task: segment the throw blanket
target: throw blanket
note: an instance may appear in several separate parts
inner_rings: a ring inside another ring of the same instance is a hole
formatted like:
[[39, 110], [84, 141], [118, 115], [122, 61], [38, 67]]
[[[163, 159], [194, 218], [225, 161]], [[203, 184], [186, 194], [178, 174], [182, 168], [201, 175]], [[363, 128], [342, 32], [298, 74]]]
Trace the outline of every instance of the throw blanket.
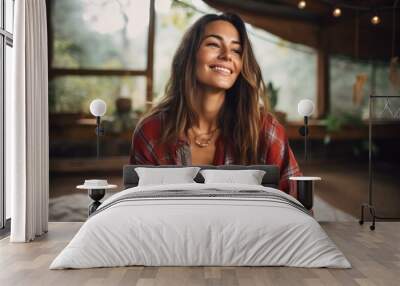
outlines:
[[311, 216], [311, 212], [306, 209], [301, 203], [270, 191], [264, 190], [249, 189], [235, 190], [236, 191], [219, 190], [215, 188], [206, 188], [201, 190], [171, 190], [157, 191], [135, 192], [128, 193], [108, 201], [105, 203], [95, 212], [90, 216], [93, 216], [121, 202], [134, 201], [140, 201], [156, 199], [173, 199], [177, 200], [198, 199], [202, 199], [209, 200], [210, 198], [217, 199], [226, 199], [226, 198], [242, 200], [244, 199], [248, 200], [255, 199], [259, 201], [265, 200], [266, 201], [289, 205]]

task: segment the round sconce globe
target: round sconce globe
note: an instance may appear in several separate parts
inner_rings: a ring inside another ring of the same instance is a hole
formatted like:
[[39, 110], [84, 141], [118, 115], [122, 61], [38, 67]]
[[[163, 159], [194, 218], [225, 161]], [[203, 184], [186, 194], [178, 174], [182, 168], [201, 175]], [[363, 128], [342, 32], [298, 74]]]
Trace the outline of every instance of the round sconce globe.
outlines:
[[97, 117], [99, 117], [103, 116], [106, 112], [107, 106], [105, 102], [103, 100], [99, 99], [94, 99], [90, 104], [90, 110], [91, 114]]
[[302, 99], [298, 104], [298, 112], [302, 117], [307, 116], [307, 117], [311, 115], [314, 111], [315, 106], [314, 105], [313, 101], [312, 101], [308, 99]]

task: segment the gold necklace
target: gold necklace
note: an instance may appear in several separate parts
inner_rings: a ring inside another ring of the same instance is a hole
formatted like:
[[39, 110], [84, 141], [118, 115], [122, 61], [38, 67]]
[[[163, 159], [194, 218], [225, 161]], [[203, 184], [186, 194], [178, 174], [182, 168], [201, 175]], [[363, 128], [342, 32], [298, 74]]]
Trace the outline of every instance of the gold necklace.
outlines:
[[213, 130], [207, 133], [203, 133], [199, 134], [195, 132], [193, 128], [191, 129], [194, 135], [194, 143], [199, 147], [203, 148], [209, 146], [215, 133], [218, 129], [219, 128], [216, 128]]

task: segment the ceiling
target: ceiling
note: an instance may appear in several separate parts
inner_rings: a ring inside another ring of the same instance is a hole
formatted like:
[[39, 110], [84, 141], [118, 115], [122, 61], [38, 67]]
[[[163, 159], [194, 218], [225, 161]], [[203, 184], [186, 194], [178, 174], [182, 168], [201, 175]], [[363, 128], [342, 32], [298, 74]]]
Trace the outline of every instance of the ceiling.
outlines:
[[[329, 54], [337, 54], [359, 59], [388, 61], [394, 55], [400, 56], [400, 0], [361, 0], [348, 1], [318, 0], [306, 0], [306, 9], [298, 9], [298, 0], [250, 0], [246, 1], [236, 0], [204, 0], [211, 6], [219, 10], [238, 13], [248, 22], [258, 27], [266, 30], [282, 38], [292, 42], [309, 46]], [[372, 26], [371, 17], [377, 13], [381, 19], [381, 24]], [[342, 15], [337, 18], [333, 17], [332, 12], [335, 6], [341, 7]], [[393, 46], [393, 22], [396, 24], [395, 42]], [[393, 9], [395, 1], [398, 9]], [[395, 12], [395, 23], [393, 19], [393, 12]]]

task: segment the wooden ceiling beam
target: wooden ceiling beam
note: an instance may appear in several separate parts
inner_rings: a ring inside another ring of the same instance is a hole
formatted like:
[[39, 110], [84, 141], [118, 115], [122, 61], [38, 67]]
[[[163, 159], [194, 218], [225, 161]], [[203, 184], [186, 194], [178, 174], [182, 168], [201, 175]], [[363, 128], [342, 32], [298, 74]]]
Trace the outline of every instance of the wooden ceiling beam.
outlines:
[[[343, 18], [331, 25], [324, 27], [323, 31], [324, 35], [328, 42], [327, 48], [331, 54], [347, 56], [355, 59], [388, 61], [391, 57], [392, 37], [392, 28], [391, 30], [392, 18], [389, 13], [381, 17], [387, 22], [386, 26], [382, 25], [373, 26], [369, 21], [368, 15], [360, 16], [358, 23], [359, 29], [358, 36], [356, 32], [356, 17]], [[400, 48], [399, 41], [397, 41], [396, 50], [396, 54], [400, 56]], [[400, 27], [400, 18], [399, 16], [397, 26]], [[358, 52], [356, 51], [358, 45]]]
[[316, 48], [318, 47], [318, 42], [319, 26], [303, 20], [292, 18], [285, 18], [275, 15], [266, 16], [258, 10], [258, 13], [253, 13], [251, 8], [244, 9], [240, 7], [232, 5], [225, 5], [221, 4], [225, 0], [212, 1], [206, 0], [210, 6], [218, 10], [226, 12], [233, 12], [238, 14], [242, 17], [244, 21], [284, 39], [291, 42], [305, 45]]
[[[233, 12], [239, 14], [247, 22], [255, 26], [265, 30], [283, 39], [294, 43], [301, 44], [317, 49], [325, 49], [325, 53], [345, 56], [365, 60], [376, 60], [387, 61], [391, 58], [392, 24], [392, 10], [386, 10], [381, 12], [382, 23], [377, 26], [373, 26], [370, 22], [371, 12], [361, 12], [359, 16], [358, 55], [355, 52], [355, 42], [357, 38], [355, 31], [355, 12], [347, 10], [342, 17], [336, 19], [331, 16], [329, 5], [323, 4], [313, 6], [314, 2], [310, 2], [309, 8], [312, 12], [299, 9], [294, 5], [296, 1], [292, 0], [286, 0], [265, 2], [254, 0], [249, 1], [229, 0], [205, 0], [209, 5], [218, 10], [228, 12]], [[400, 56], [400, 39], [398, 39], [396, 46], [396, 54]], [[397, 17], [397, 25], [400, 35], [400, 17]], [[324, 44], [320, 43], [324, 40]]]
[[318, 24], [322, 19], [319, 14], [311, 11], [305, 10], [299, 10], [297, 6], [285, 5], [279, 4], [274, 1], [262, 2], [254, 0], [240, 1], [242, 0], [204, 0], [207, 4], [217, 9], [224, 8], [221, 10], [225, 11], [234, 10], [234, 11], [239, 10], [243, 12], [247, 12], [253, 14], [253, 15], [257, 14], [266, 17], [276, 17], [283, 18], [288, 20], [292, 20]]

